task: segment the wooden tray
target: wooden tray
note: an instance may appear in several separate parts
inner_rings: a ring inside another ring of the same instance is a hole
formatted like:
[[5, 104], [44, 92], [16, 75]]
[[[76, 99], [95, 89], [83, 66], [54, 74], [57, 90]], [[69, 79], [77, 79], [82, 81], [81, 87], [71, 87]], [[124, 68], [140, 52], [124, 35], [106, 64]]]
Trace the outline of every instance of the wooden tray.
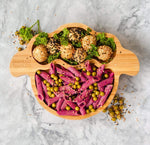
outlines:
[[[116, 44], [116, 54], [113, 60], [109, 63], [105, 65], [105, 67], [111, 69], [114, 73], [114, 86], [112, 91], [109, 97], [103, 106], [99, 108], [94, 112], [85, 115], [75, 116], [62, 116], [58, 115], [56, 111], [55, 111], [49, 107], [42, 101], [38, 98], [38, 96], [35, 81], [35, 74], [37, 70], [45, 70], [49, 69], [49, 64], [43, 65], [40, 64], [33, 58], [32, 53], [33, 44], [35, 40], [35, 39], [38, 35], [32, 38], [27, 47], [25, 50], [18, 52], [13, 57], [10, 63], [10, 71], [13, 76], [18, 77], [22, 75], [27, 75], [30, 77], [31, 81], [32, 88], [34, 92], [36, 98], [42, 107], [51, 113], [62, 118], [75, 120], [84, 119], [92, 116], [100, 112], [104, 109], [110, 104], [116, 93], [118, 87], [119, 79], [119, 78], [121, 74], [125, 74], [133, 76], [137, 74], [139, 70], [139, 62], [135, 54], [132, 52], [123, 48], [120, 43], [117, 37], [116, 36], [109, 33], [105, 33], [107, 37], [115, 38], [114, 39], [114, 40]], [[82, 28], [86, 30], [89, 27], [85, 25], [80, 23], [69, 23], [71, 24], [67, 24], [63, 25], [53, 32], [48, 34], [50, 38], [51, 37], [56, 33], [58, 33], [64, 29], [62, 28], [71, 27], [78, 27]], [[72, 65], [67, 64], [67, 63], [60, 59], [57, 59], [53, 61], [55, 64], [59, 64], [64, 66], [66, 68], [70, 67]], [[102, 64], [98, 61], [94, 59], [93, 59], [89, 61], [95, 64], [99, 68]], [[84, 63], [82, 63], [82, 64], [74, 66], [78, 69], [84, 67]], [[91, 34], [96, 34], [99, 33], [91, 29], [92, 30]]]

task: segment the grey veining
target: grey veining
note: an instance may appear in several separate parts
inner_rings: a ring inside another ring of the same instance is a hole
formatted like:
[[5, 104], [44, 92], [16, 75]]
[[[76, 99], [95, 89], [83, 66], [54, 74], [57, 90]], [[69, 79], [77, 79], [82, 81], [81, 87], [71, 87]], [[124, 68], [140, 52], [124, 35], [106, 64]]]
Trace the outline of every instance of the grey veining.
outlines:
[[[128, 0], [124, 1], [116, 0], [70, 0], [33, 0], [0, 0], [0, 145], [80, 145], [142, 145], [149, 145], [150, 139], [150, 88], [149, 90], [150, 80], [149, 76], [150, 74], [150, 22], [150, 0]], [[24, 76], [17, 78], [12, 77], [9, 72], [9, 63], [12, 56], [18, 51], [14, 48], [19, 44], [13, 44], [14, 38], [12, 37], [12, 33], [21, 26], [25, 24], [29, 25], [35, 22], [38, 19], [40, 19], [41, 27], [42, 31], [51, 32], [63, 24], [73, 22], [80, 22], [88, 25], [97, 31], [112, 33], [118, 37], [121, 43], [125, 48], [133, 51], [138, 57], [140, 61], [140, 71], [138, 75], [133, 77], [125, 75], [121, 75], [118, 91], [118, 93], [123, 93], [122, 96], [126, 97], [127, 105], [131, 104], [130, 109], [131, 113], [126, 115], [126, 121], [120, 121], [119, 126], [115, 126], [112, 122], [108, 120], [108, 116], [102, 113], [85, 120], [75, 121], [65, 120], [52, 115], [46, 111], [39, 105], [34, 96], [28, 76]]]

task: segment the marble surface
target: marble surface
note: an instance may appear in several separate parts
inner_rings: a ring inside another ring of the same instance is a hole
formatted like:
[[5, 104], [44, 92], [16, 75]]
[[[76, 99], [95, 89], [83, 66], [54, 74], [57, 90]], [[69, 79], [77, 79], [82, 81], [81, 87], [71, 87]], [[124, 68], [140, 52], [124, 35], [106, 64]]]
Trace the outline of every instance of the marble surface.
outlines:
[[[149, 36], [150, 28], [150, 0], [128, 0], [124, 1], [116, 0], [70, 0], [33, 0], [0, 0], [0, 145], [80, 145], [150, 145], [150, 76], [150, 34]], [[106, 114], [101, 113], [88, 119], [77, 121], [66, 120], [53, 116], [42, 108], [35, 99], [28, 76], [23, 76], [18, 78], [12, 77], [9, 71], [9, 65], [11, 58], [17, 51], [15, 47], [18, 46], [13, 44], [14, 39], [11, 34], [23, 24], [29, 25], [35, 22], [38, 18], [40, 21], [42, 31], [51, 32], [64, 23], [79, 22], [86, 24], [97, 31], [113, 33], [117, 36], [125, 48], [133, 51], [138, 56], [140, 63], [140, 71], [138, 75], [133, 77], [125, 75], [121, 75], [118, 91], [121, 95], [125, 97], [127, 101], [127, 105], [132, 105], [129, 109], [131, 113], [125, 115], [126, 121], [121, 120], [118, 126], [115, 126], [113, 122], [111, 122]]]

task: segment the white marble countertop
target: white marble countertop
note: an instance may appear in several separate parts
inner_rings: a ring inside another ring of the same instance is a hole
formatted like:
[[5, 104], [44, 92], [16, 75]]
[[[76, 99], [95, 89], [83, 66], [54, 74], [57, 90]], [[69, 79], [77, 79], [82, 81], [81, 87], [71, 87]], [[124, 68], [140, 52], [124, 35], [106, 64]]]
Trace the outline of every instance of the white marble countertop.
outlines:
[[[150, 143], [150, 63], [150, 16], [150, 0], [128, 0], [124, 1], [116, 0], [69, 0], [33, 0], [0, 0], [0, 145], [149, 145]], [[128, 100], [127, 105], [131, 104], [130, 109], [131, 113], [125, 115], [126, 121], [121, 120], [118, 126], [115, 126], [113, 122], [109, 121], [107, 115], [102, 113], [85, 120], [75, 121], [66, 120], [53, 116], [42, 108], [35, 99], [28, 76], [24, 76], [17, 78], [11, 76], [9, 70], [9, 64], [12, 57], [17, 51], [13, 43], [14, 39], [11, 34], [21, 26], [25, 24], [29, 25], [35, 22], [38, 18], [40, 21], [42, 31], [51, 32], [61, 25], [66, 23], [75, 22], [79, 22], [88, 25], [96, 31], [107, 32], [111, 33], [117, 36], [122, 44], [125, 48], [133, 51], [138, 57], [140, 61], [140, 73], [136, 76], [132, 77], [125, 75], [121, 75], [118, 91], [120, 93]], [[127, 88], [123, 89], [126, 84]]]

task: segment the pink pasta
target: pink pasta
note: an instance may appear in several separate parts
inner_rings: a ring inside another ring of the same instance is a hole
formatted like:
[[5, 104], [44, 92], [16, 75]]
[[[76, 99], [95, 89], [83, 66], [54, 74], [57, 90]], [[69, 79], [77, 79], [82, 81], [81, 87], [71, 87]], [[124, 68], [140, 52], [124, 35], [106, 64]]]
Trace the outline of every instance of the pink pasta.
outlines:
[[42, 71], [41, 71], [40, 75], [43, 79], [47, 80], [52, 86], [54, 84], [54, 80], [51, 79], [50, 74], [46, 73], [48, 72]]
[[64, 99], [63, 98], [59, 98], [58, 103], [57, 101], [56, 109], [57, 111], [61, 110], [61, 107], [64, 101]]
[[50, 63], [49, 75], [50, 74], [56, 74], [56, 68], [54, 64], [55, 63]]
[[[61, 66], [57, 66], [53, 63], [51, 63], [50, 65], [49, 74], [45, 71], [40, 71], [40, 73], [36, 74], [35, 77], [38, 94], [39, 99], [43, 101], [46, 105], [50, 107], [58, 113], [59, 115], [70, 116], [85, 115], [86, 113], [86, 109], [90, 109], [89, 105], [92, 105], [94, 109], [98, 109], [101, 106], [103, 106], [112, 91], [114, 78], [114, 73], [110, 70], [106, 70], [104, 69], [105, 65], [102, 65], [94, 71], [96, 71], [96, 76], [88, 75], [84, 71], [78, 70], [74, 67], [70, 67], [67, 69]], [[87, 62], [86, 60], [85, 65], [86, 71], [90, 71], [92, 74], [93, 70], [91, 65], [88, 60]], [[98, 91], [104, 92], [104, 96], [101, 96], [95, 93]], [[104, 78], [104, 74], [108, 74], [108, 78]], [[95, 94], [96, 100], [92, 95]], [[54, 74], [54, 78], [53, 75], [51, 78], [51, 74]]]
[[76, 116], [80, 114], [76, 111], [74, 110], [60, 110], [62, 111], [58, 111], [56, 112], [60, 115], [67, 116]]
[[39, 99], [43, 101], [44, 99], [44, 95], [43, 91], [41, 78], [36, 74], [35, 77], [36, 83], [38, 94]]

